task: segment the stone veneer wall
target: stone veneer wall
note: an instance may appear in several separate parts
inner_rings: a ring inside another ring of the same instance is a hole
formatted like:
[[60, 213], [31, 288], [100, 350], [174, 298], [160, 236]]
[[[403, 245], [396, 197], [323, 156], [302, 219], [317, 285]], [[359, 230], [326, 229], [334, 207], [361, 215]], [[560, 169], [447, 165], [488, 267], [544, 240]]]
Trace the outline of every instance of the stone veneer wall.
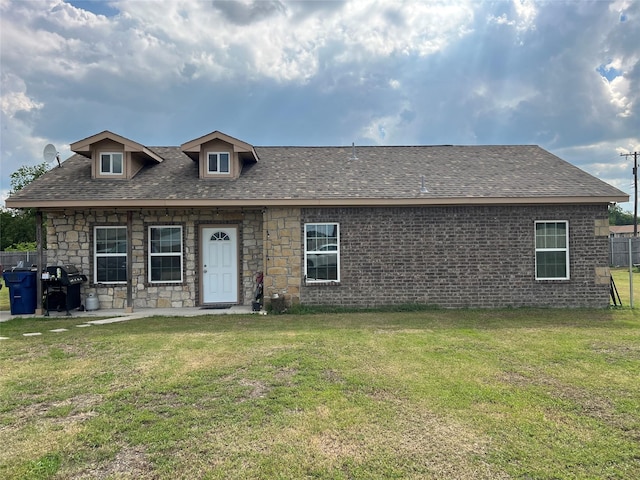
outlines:
[[302, 242], [300, 209], [294, 208], [267, 208], [264, 213], [264, 222], [263, 239], [265, 247], [264, 256], [265, 274], [264, 285], [265, 303], [269, 303], [272, 295], [277, 294], [285, 299], [286, 304], [298, 303], [300, 298], [300, 288], [302, 276]]
[[261, 211], [245, 211], [244, 218], [240, 229], [241, 239], [242, 239], [239, 253], [241, 260], [242, 270], [241, 268], [243, 299], [243, 304], [250, 305], [254, 299], [257, 285], [256, 280], [257, 272], [264, 272], [263, 263], [263, 215]]
[[[145, 209], [133, 212], [132, 251], [133, 308], [192, 307], [199, 305], [199, 247], [198, 228], [204, 224], [229, 224], [238, 225], [240, 273], [240, 296], [242, 304], [251, 304], [255, 290], [255, 273], [262, 270], [263, 253], [262, 242], [262, 211], [176, 210], [149, 210]], [[46, 265], [73, 264], [90, 279], [82, 287], [83, 304], [87, 294], [94, 293], [98, 296], [100, 308], [126, 308], [126, 285], [102, 285], [93, 283], [93, 226], [127, 226], [127, 213], [120, 211], [83, 211], [67, 210], [63, 212], [47, 212], [47, 242]], [[149, 225], [181, 225], [183, 229], [183, 273], [184, 283], [157, 285], [148, 283], [147, 262], [147, 233]]]
[[[367, 306], [398, 304], [429, 304], [445, 307], [518, 307], [526, 306], [573, 307], [605, 307], [609, 305], [608, 220], [607, 207], [602, 205], [579, 206], [479, 206], [400, 208], [332, 208], [302, 209], [300, 222], [338, 222], [340, 226], [341, 283], [337, 284], [302, 285], [300, 299], [302, 304], [319, 305]], [[535, 281], [534, 220], [569, 220], [570, 281]]]

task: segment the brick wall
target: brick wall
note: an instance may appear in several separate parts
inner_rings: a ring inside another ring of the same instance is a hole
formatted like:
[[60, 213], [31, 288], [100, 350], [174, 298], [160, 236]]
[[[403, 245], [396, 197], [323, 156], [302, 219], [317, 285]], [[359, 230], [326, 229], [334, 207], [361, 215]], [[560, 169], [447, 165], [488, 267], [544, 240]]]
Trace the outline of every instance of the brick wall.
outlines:
[[[302, 303], [313, 305], [365, 306], [418, 303], [450, 307], [504, 307], [539, 306], [562, 307], [605, 307], [609, 304], [608, 273], [608, 239], [603, 226], [608, 217], [606, 206], [479, 206], [407, 208], [330, 208], [302, 210], [302, 222], [340, 222], [341, 280], [340, 285], [302, 285], [300, 299]], [[534, 267], [534, 220], [569, 220], [570, 281], [536, 281]]]

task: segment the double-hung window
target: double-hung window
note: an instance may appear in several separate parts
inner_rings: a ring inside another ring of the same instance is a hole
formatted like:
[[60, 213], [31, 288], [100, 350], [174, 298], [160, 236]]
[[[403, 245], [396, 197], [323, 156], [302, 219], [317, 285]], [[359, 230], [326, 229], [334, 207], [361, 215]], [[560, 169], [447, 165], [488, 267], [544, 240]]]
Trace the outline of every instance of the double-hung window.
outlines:
[[567, 221], [535, 221], [535, 274], [536, 280], [565, 280], [570, 278], [569, 271], [568, 223]]
[[96, 226], [94, 229], [94, 283], [125, 283], [127, 279], [126, 277], [127, 267], [127, 231], [126, 227], [114, 226]]
[[183, 263], [183, 251], [182, 226], [149, 226], [149, 256], [148, 260], [149, 264], [149, 282], [154, 283], [182, 282], [183, 276], [182, 261]]
[[208, 152], [207, 155], [207, 173], [212, 174], [220, 174], [218, 173], [226, 174], [230, 173], [230, 154], [227, 152]]
[[308, 223], [304, 225], [305, 243], [305, 277], [308, 282], [317, 282], [340, 281], [340, 258], [339, 223]]
[[100, 155], [100, 173], [107, 175], [122, 175], [123, 171], [123, 154], [115, 152], [101, 152]]

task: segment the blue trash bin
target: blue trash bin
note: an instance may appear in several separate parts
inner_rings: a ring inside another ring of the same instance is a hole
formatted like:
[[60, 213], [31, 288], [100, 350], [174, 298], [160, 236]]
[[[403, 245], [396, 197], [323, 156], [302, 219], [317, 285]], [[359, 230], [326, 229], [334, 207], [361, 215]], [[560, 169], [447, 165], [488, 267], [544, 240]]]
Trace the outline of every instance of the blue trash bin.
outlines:
[[9, 290], [10, 311], [12, 315], [25, 314], [31, 314], [35, 313], [37, 296], [36, 272], [29, 269], [15, 269], [3, 271], [3, 275], [5, 284]]

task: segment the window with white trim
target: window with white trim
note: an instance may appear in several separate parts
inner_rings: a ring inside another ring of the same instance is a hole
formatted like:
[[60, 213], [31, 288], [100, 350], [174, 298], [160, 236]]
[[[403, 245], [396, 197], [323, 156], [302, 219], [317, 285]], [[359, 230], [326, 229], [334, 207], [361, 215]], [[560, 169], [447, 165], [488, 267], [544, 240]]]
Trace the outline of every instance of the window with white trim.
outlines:
[[118, 226], [96, 226], [94, 229], [94, 283], [126, 283], [127, 263], [127, 228]]
[[305, 277], [308, 282], [340, 282], [340, 260], [339, 227], [339, 223], [309, 223], [304, 225], [305, 263]]
[[565, 280], [570, 278], [569, 265], [568, 221], [535, 221], [535, 276], [536, 280]]
[[230, 173], [230, 154], [227, 152], [208, 152], [207, 155], [207, 173], [212, 174], [226, 174]]
[[181, 226], [170, 225], [168, 226], [150, 226], [148, 238], [149, 244], [149, 255], [148, 260], [149, 282], [154, 283], [183, 282], [183, 239]]
[[119, 152], [100, 152], [100, 173], [107, 175], [123, 175], [123, 154]]

